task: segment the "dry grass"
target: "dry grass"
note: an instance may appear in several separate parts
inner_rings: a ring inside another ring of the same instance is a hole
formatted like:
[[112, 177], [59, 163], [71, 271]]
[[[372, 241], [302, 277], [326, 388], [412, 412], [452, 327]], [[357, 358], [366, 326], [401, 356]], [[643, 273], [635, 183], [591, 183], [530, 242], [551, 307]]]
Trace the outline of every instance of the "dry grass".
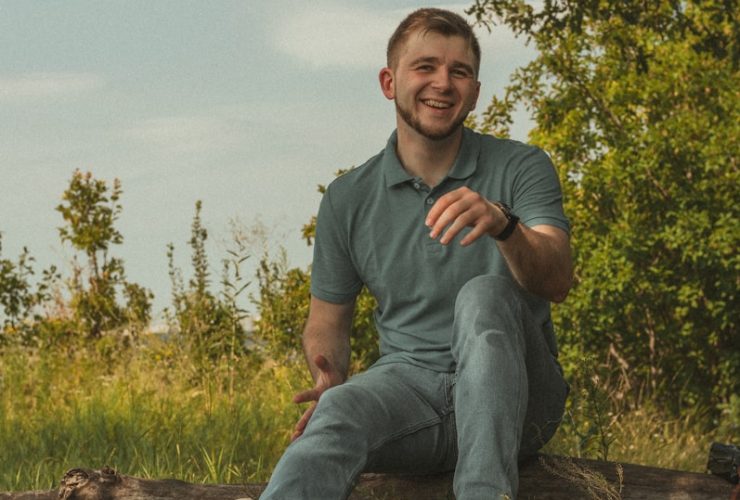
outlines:
[[571, 458], [551, 457], [540, 457], [539, 461], [545, 470], [556, 476], [566, 480], [587, 494], [594, 500], [620, 500], [622, 491], [624, 478], [622, 466], [618, 464], [615, 465], [615, 473], [617, 477], [617, 483], [612, 483], [600, 473], [580, 464], [576, 464]]

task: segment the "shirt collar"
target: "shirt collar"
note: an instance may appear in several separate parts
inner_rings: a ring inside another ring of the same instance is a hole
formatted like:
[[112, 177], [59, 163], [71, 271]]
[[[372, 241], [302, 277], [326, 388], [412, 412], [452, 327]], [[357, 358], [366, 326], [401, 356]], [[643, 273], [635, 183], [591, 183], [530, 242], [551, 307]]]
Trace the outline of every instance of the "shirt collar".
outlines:
[[386, 185], [389, 188], [396, 185], [412, 180], [413, 178], [403, 167], [396, 153], [397, 139], [397, 131], [394, 130], [387, 142], [383, 157], [383, 167], [385, 175]]
[[[471, 176], [476, 171], [480, 148], [480, 140], [479, 135], [467, 128], [463, 128], [463, 134], [461, 146], [456, 159], [452, 167], [447, 175], [450, 178], [462, 180]], [[397, 131], [394, 130], [389, 139], [386, 146], [383, 157], [383, 167], [385, 175], [386, 186], [391, 187], [414, 179], [403, 167], [396, 153], [397, 139]]]
[[480, 136], [468, 128], [463, 128], [463, 135], [461, 147], [454, 164], [448, 173], [447, 177], [460, 180], [466, 179], [474, 174], [477, 168], [480, 149]]

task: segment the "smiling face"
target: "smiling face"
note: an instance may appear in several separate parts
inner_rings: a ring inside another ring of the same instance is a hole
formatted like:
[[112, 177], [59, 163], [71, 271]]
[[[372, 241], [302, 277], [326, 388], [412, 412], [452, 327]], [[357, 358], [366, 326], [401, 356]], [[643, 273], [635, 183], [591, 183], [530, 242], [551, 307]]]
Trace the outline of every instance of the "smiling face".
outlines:
[[465, 39], [459, 36], [445, 36], [437, 33], [417, 31], [408, 37], [393, 68], [381, 69], [380, 76], [381, 89], [386, 97], [395, 101], [399, 131], [403, 128], [431, 140], [443, 140], [461, 131], [464, 120], [476, 104], [480, 87], [475, 70], [475, 58]]

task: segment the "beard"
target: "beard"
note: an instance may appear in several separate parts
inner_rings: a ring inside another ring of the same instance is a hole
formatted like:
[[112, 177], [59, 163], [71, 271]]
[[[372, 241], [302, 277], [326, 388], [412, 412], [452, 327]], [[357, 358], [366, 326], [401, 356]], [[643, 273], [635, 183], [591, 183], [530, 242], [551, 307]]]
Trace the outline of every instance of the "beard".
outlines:
[[467, 117], [468, 113], [466, 113], [460, 117], [447, 128], [439, 130], [434, 130], [424, 126], [418, 116], [414, 116], [413, 113], [399, 105], [398, 101], [396, 99], [395, 104], [398, 115], [402, 118], [404, 122], [422, 136], [433, 141], [441, 141], [446, 139], [453, 135], [462, 125]]

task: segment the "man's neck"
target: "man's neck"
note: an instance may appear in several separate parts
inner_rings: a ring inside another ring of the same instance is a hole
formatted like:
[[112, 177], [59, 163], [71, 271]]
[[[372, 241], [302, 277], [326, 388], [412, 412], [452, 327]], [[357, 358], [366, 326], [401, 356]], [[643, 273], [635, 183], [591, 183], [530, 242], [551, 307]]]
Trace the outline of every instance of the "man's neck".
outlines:
[[396, 151], [400, 161], [404, 168], [409, 174], [421, 178], [428, 186], [433, 187], [442, 181], [452, 167], [461, 145], [463, 128], [461, 127], [448, 138], [440, 140], [432, 140], [421, 135], [414, 130], [400, 125], [397, 131], [397, 142]]

